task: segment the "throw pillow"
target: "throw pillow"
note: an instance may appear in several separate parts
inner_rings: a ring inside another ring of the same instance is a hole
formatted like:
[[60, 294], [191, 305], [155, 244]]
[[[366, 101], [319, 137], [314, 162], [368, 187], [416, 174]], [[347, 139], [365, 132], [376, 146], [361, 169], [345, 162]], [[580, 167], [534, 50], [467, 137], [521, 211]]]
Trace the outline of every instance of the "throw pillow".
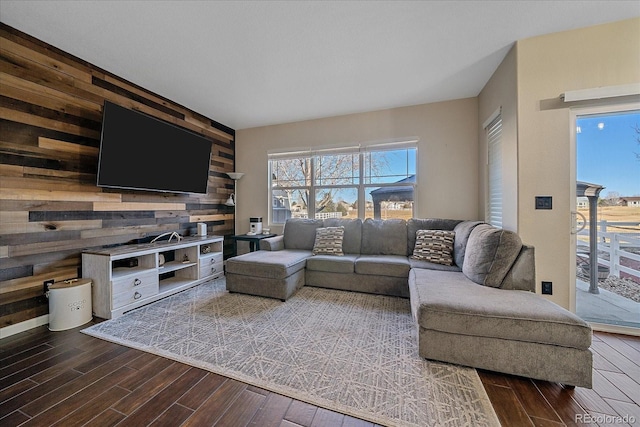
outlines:
[[421, 260], [444, 265], [453, 265], [453, 251], [455, 235], [454, 231], [440, 230], [418, 230], [416, 233], [416, 241], [412, 257], [414, 259]]
[[338, 227], [328, 227], [318, 228], [316, 231], [315, 243], [312, 251], [313, 255], [335, 255], [340, 256], [344, 255], [342, 247], [343, 246], [344, 226]]

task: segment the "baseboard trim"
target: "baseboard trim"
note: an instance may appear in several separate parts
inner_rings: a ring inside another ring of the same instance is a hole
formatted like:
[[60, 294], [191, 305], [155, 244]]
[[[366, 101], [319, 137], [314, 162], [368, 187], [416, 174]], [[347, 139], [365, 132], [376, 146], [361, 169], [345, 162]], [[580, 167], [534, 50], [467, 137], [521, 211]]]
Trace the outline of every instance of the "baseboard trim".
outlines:
[[29, 330], [49, 323], [49, 315], [47, 314], [35, 318], [2, 328], [0, 328], [0, 339], [2, 339], [19, 333], [24, 332]]

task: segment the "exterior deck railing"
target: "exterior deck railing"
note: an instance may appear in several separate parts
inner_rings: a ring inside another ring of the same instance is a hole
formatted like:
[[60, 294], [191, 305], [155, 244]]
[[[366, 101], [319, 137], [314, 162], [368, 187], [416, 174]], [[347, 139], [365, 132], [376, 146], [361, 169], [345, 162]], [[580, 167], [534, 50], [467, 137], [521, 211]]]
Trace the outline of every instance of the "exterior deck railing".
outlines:
[[[597, 223], [598, 229], [598, 266], [605, 266], [609, 268], [609, 274], [620, 278], [622, 273], [633, 276], [632, 280], [640, 283], [640, 222], [622, 222], [600, 221]], [[588, 266], [588, 256], [589, 250], [588, 233], [589, 223], [584, 229], [578, 233], [577, 250], [578, 262]], [[628, 261], [621, 261], [626, 258]]]

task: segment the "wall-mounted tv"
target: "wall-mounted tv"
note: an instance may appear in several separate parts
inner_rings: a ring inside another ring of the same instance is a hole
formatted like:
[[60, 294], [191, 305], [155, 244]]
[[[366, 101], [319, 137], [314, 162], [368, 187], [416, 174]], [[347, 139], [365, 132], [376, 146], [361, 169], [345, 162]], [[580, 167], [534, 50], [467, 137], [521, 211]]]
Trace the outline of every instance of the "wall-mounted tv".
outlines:
[[209, 173], [212, 141], [198, 134], [142, 113], [128, 109], [106, 101], [104, 107], [97, 177], [97, 185], [101, 187], [183, 193], [206, 193]]

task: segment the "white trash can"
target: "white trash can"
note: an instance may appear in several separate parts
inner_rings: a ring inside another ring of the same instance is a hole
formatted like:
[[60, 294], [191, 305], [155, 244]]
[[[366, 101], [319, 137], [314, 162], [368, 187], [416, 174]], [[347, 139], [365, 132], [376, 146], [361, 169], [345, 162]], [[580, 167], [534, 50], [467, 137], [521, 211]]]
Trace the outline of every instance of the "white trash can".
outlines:
[[55, 283], [49, 286], [48, 290], [49, 306], [49, 330], [54, 331], [61, 331], [71, 329], [82, 325], [92, 320], [92, 300], [91, 287], [92, 283], [90, 279], [75, 279]]

